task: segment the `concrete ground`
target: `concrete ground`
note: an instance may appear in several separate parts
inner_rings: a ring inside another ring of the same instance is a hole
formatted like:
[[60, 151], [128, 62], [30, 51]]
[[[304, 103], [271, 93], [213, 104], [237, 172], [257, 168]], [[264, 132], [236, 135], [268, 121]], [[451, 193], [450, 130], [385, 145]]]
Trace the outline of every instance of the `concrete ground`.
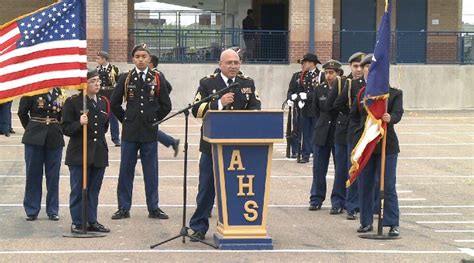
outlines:
[[[0, 261], [42, 262], [61, 261], [85, 262], [94, 261], [138, 261], [239, 262], [258, 261], [305, 262], [457, 262], [474, 259], [474, 111], [456, 111], [452, 112], [407, 112], [397, 129], [401, 145], [397, 175], [398, 190], [401, 214], [401, 239], [388, 241], [367, 240], [359, 238], [356, 232], [359, 222], [346, 220], [344, 215], [329, 215], [330, 199], [334, 172], [331, 164], [328, 176], [328, 196], [321, 211], [308, 211], [308, 198], [312, 177], [312, 164], [298, 164], [293, 160], [285, 160], [285, 144], [276, 145], [273, 162], [268, 229], [274, 243], [274, 251], [226, 251], [214, 250], [203, 245], [175, 240], [153, 250], [149, 249], [150, 245], [171, 237], [179, 232], [182, 218], [182, 192], [183, 152], [173, 159], [172, 150], [160, 146], [160, 205], [170, 216], [170, 220], [154, 220], [147, 217], [141, 166], [137, 164], [133, 206], [130, 219], [114, 221], [109, 218], [117, 209], [116, 190], [120, 155], [119, 148], [109, 146], [111, 165], [106, 171], [99, 202], [99, 221], [113, 230], [105, 238], [89, 239], [69, 239], [61, 236], [69, 230], [71, 221], [68, 208], [69, 182], [69, 173], [66, 166], [61, 166], [60, 193], [60, 222], [48, 221], [43, 207], [38, 221], [27, 223], [22, 205], [25, 179], [25, 170], [21, 140], [23, 132], [18, 117], [14, 115], [14, 129], [18, 132], [9, 138], [0, 135]], [[187, 218], [194, 212], [197, 188], [199, 127], [201, 121], [191, 118], [190, 134], [188, 203]], [[160, 127], [183, 142], [183, 118], [175, 118]], [[210, 241], [215, 228], [216, 216], [215, 211], [206, 240]]]

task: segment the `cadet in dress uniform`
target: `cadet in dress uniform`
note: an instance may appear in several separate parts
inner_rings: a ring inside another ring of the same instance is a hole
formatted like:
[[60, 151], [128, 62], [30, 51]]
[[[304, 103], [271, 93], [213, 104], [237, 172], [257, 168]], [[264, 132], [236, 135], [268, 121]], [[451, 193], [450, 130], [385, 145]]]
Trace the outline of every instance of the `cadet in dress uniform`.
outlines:
[[66, 157], [65, 164], [69, 166], [70, 176], [70, 184], [71, 190], [69, 207], [72, 220], [71, 232], [76, 233], [82, 233], [82, 200], [83, 178], [83, 125], [87, 125], [87, 171], [87, 187], [88, 223], [87, 230], [98, 232], [110, 232], [111, 231], [97, 221], [97, 211], [99, 194], [101, 187], [106, 167], [108, 166], [108, 149], [105, 134], [108, 128], [108, 124], [110, 105], [108, 99], [104, 96], [98, 95], [100, 88], [100, 79], [97, 70], [89, 70], [87, 77], [87, 82], [86, 98], [87, 112], [83, 113], [83, 102], [84, 98], [82, 93], [73, 96], [67, 99], [64, 105], [62, 123], [61, 123], [65, 135], [70, 137], [66, 152]]
[[[211, 101], [201, 103], [193, 107], [192, 112], [196, 118], [202, 118], [208, 110], [220, 110], [224, 109], [235, 110], [257, 110], [261, 109], [261, 105], [260, 100], [255, 88], [254, 81], [250, 78], [239, 74], [240, 65], [241, 61], [237, 53], [231, 49], [227, 49], [221, 53], [219, 65], [221, 71], [205, 78], [201, 79], [199, 85], [194, 101], [197, 102], [206, 97], [220, 90], [225, 88], [235, 82], [241, 84], [235, 88], [234, 92], [229, 92]], [[194, 232], [191, 236], [196, 239], [203, 240], [209, 228], [209, 214], [213, 206], [215, 197], [214, 180], [211, 149], [211, 145], [203, 140], [201, 127], [200, 151], [201, 153], [199, 164], [199, 179], [198, 194], [196, 199], [197, 207], [190, 221], [190, 227]]]
[[[109, 54], [104, 51], [99, 51], [97, 54], [96, 61], [98, 65], [97, 70], [101, 81], [100, 84], [100, 90], [99, 95], [106, 97], [110, 101], [112, 94], [118, 79], [119, 73], [119, 69], [117, 66], [110, 64], [109, 59]], [[120, 141], [119, 124], [117, 119], [113, 113], [109, 113], [109, 120], [110, 126], [111, 138], [116, 147], [120, 147]]]
[[302, 86], [304, 73], [304, 63], [300, 60], [297, 61], [301, 66], [301, 70], [293, 74], [289, 84], [289, 88], [287, 92], [287, 102], [288, 106], [292, 107], [292, 126], [293, 128], [290, 135], [289, 133], [287, 136], [291, 136], [291, 154], [290, 158], [297, 158], [298, 151], [300, 151], [301, 144], [300, 123], [299, 118], [300, 120], [301, 111], [299, 107], [297, 106], [299, 101], [299, 93], [304, 91]]
[[[317, 119], [313, 134], [314, 144], [313, 173], [313, 179], [310, 196], [310, 205], [309, 210], [320, 210], [325, 199], [326, 195], [326, 178], [331, 152], [333, 156], [333, 161], [335, 162], [334, 153], [334, 135], [336, 123], [335, 122], [338, 112], [331, 107], [325, 107], [330, 90], [335, 89], [342, 90], [342, 85], [343, 81], [339, 75], [341, 65], [339, 61], [334, 60], [330, 60], [323, 65], [326, 81], [322, 83], [315, 89], [313, 105], [314, 114]], [[332, 199], [332, 206], [331, 213], [340, 213], [344, 204], [340, 204], [338, 200]], [[335, 163], [335, 166], [339, 165]]]
[[303, 67], [305, 72], [302, 81], [303, 91], [298, 94], [300, 102], [297, 104], [301, 109], [300, 127], [302, 127], [302, 134], [303, 138], [302, 149], [302, 157], [299, 163], [305, 163], [309, 162], [310, 155], [313, 153], [313, 132], [316, 121], [312, 104], [314, 91], [319, 84], [321, 80], [320, 72], [316, 65], [320, 63], [316, 55], [309, 53], [302, 58]]
[[[387, 112], [383, 114], [382, 120], [387, 123], [386, 154], [385, 171], [384, 198], [384, 209], [383, 226], [390, 227], [389, 236], [399, 236], [400, 232], [399, 227], [399, 212], [398, 199], [396, 189], [396, 172], [398, 153], [400, 152], [398, 139], [394, 127], [401, 120], [403, 113], [403, 95], [401, 90], [390, 87], [389, 94]], [[377, 145], [371, 157], [358, 178], [360, 199], [360, 226], [356, 232], [363, 233], [368, 232], [373, 230], [374, 199], [375, 192], [379, 192], [379, 184], [381, 169], [381, 153], [382, 139]], [[350, 118], [360, 119], [360, 124], [355, 132], [357, 141], [360, 137], [364, 129], [364, 125], [368, 116], [364, 106], [365, 86], [359, 92], [355, 101], [352, 106], [350, 114]], [[367, 79], [372, 56], [366, 56], [361, 63], [364, 69], [364, 77]]]
[[23, 205], [27, 216], [26, 220], [32, 221], [36, 220], [41, 208], [43, 169], [45, 170], [47, 191], [46, 202], [46, 211], [49, 219], [55, 221], [59, 220], [58, 209], [59, 211], [59, 177], [64, 140], [62, 130], [60, 125], [62, 105], [64, 99], [62, 92], [59, 88], [54, 88], [43, 94], [32, 96], [26, 96], [22, 97], [19, 104], [18, 115], [25, 130], [22, 141], [25, 146], [26, 180], [25, 192]]
[[[180, 139], [176, 139], [169, 135], [159, 129], [158, 130], [158, 142], [159, 142], [163, 145], [168, 148], [169, 148], [171, 145], [174, 151], [174, 158], [178, 155]], [[161, 74], [164, 78], [164, 75], [162, 72], [157, 70], [158, 62], [158, 57], [155, 55], [151, 55], [151, 57], [149, 67], [150, 68], [159, 72], [160, 76]], [[169, 95], [170, 94], [172, 90], [172, 86], [166, 78], [165, 77], [166, 82], [166, 86], [168, 90]]]
[[[138, 151], [140, 151], [145, 187], [147, 206], [150, 218], [168, 219], [167, 215], [159, 208], [158, 185], [158, 170], [157, 135], [158, 127], [153, 124], [163, 119], [171, 110], [171, 103], [166, 85], [166, 80], [160, 73], [149, 68], [150, 52], [144, 43], [134, 47], [131, 53], [135, 67], [126, 73], [122, 74], [112, 95], [111, 106], [113, 112], [122, 124], [122, 137], [120, 170], [117, 190], [118, 200], [118, 211], [113, 215], [112, 219], [130, 218], [130, 211], [132, 203], [132, 190]], [[122, 101], [126, 101], [126, 110], [122, 108]]]
[[[365, 54], [361, 52], [357, 52], [350, 56], [348, 62], [350, 66], [351, 72], [347, 78], [344, 85], [344, 89], [338, 95], [338, 90], [335, 89], [331, 91], [328, 97], [328, 101], [326, 105], [333, 105], [335, 110], [339, 112], [336, 122], [335, 139], [335, 162], [339, 164], [336, 168], [336, 177], [341, 181], [337, 184], [341, 186], [346, 183], [342, 179], [348, 176], [348, 172], [351, 164], [350, 160], [352, 145], [353, 132], [348, 133], [349, 123], [349, 117], [350, 107], [359, 89], [366, 83], [363, 79], [363, 72], [360, 63]], [[347, 220], [356, 220], [356, 215], [359, 210], [359, 204], [357, 183], [351, 185], [348, 189], [342, 188], [333, 188], [333, 194], [340, 200], [345, 200], [345, 207], [347, 211]], [[356, 126], [352, 123], [352, 127]], [[340, 192], [334, 191], [338, 189]]]

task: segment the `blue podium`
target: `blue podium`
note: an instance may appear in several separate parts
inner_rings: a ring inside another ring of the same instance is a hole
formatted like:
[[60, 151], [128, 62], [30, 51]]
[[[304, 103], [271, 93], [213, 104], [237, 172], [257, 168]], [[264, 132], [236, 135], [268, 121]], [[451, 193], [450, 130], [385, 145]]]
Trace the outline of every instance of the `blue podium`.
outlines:
[[217, 200], [218, 216], [217, 232], [214, 236], [215, 243], [221, 249], [253, 250], [258, 249], [273, 249], [272, 239], [268, 236], [266, 228], [267, 222], [267, 214], [273, 147], [273, 143], [282, 143], [284, 134], [283, 111], [217, 111], [209, 110], [203, 118], [203, 139], [212, 144], [213, 165]]

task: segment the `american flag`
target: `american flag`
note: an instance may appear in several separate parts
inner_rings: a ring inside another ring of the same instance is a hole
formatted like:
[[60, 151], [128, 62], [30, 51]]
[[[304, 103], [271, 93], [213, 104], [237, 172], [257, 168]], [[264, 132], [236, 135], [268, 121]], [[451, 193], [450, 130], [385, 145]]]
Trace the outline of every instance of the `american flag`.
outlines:
[[86, 83], [86, 76], [87, 72], [85, 0], [63, 0], [20, 17], [0, 26], [0, 103], [5, 102], [22, 95], [32, 95], [42, 93], [52, 87], [76, 88]]
[[390, 35], [391, 7], [390, 0], [386, 0], [386, 10], [383, 16], [379, 30], [377, 35], [377, 39], [373, 56], [365, 89], [364, 102], [365, 108], [368, 114], [364, 127], [364, 132], [353, 150], [351, 156], [351, 167], [349, 172], [350, 176], [346, 183], [348, 187], [354, 182], [369, 160], [377, 144], [383, 136], [386, 130], [387, 124], [381, 120], [383, 114], [386, 112], [389, 89], [390, 50]]

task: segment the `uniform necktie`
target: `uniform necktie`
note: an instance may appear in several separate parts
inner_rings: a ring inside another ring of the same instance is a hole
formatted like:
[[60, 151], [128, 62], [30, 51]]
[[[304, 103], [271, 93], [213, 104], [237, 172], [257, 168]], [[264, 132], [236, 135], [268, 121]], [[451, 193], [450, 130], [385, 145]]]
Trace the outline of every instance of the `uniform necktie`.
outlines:
[[139, 78], [141, 83], [144, 83], [144, 72], [140, 71], [142, 72], [139, 72]]
[[228, 79], [227, 83], [229, 87], [233, 82], [233, 80], [232, 79]]

